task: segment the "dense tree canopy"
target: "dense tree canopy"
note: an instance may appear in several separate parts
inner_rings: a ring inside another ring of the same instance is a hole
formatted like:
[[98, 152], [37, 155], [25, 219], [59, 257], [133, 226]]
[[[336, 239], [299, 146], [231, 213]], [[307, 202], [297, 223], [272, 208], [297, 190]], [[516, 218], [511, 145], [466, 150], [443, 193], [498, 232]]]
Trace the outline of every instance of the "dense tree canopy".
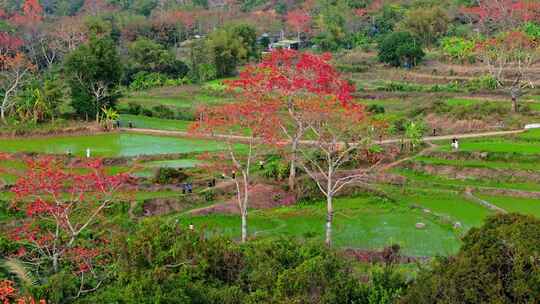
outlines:
[[538, 267], [540, 256], [540, 221], [534, 217], [514, 214], [491, 217], [482, 227], [471, 229], [464, 238], [462, 248], [455, 257], [441, 258], [434, 265], [432, 270], [426, 270], [422, 272], [404, 300], [405, 303], [534, 303], [540, 296], [540, 271]]
[[70, 77], [70, 83], [72, 98], [72, 105], [76, 112], [81, 117], [95, 117], [99, 119], [100, 112], [103, 107], [109, 107], [113, 106], [118, 94], [116, 91], [119, 85], [123, 72], [123, 67], [118, 52], [114, 43], [111, 38], [105, 37], [92, 37], [88, 43], [79, 47], [79, 48], [70, 54], [65, 63], [65, 67], [67, 72]]
[[380, 61], [397, 67], [402, 66], [409, 66], [409, 67], [417, 65], [425, 55], [421, 45], [414, 36], [407, 32], [394, 32], [384, 37], [378, 47], [378, 57]]

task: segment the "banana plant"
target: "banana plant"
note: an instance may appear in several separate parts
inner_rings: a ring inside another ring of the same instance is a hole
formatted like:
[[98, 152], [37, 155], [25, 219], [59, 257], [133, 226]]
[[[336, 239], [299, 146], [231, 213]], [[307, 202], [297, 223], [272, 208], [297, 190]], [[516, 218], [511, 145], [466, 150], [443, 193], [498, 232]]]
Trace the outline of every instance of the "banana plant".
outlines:
[[115, 127], [114, 126], [115, 121], [118, 121], [120, 117], [119, 113], [115, 110], [111, 108], [107, 108], [103, 107], [102, 110], [104, 119], [102, 120], [102, 124], [106, 131], [107, 130], [111, 130]]

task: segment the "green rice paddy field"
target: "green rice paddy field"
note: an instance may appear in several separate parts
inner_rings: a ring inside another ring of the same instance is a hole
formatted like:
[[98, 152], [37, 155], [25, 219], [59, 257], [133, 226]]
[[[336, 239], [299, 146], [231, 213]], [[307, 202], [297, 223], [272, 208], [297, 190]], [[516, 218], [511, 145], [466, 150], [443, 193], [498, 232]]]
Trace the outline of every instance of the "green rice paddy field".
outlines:
[[[540, 200], [533, 197], [527, 198], [489, 194], [489, 190], [518, 190], [525, 194], [540, 192], [540, 183], [534, 181], [505, 178], [503, 173], [508, 170], [539, 173], [540, 166], [536, 159], [540, 154], [540, 131], [531, 131], [515, 136], [500, 138], [480, 138], [461, 141], [462, 151], [495, 153], [499, 159], [494, 160], [460, 159], [444, 158], [452, 153], [445, 143], [440, 144], [438, 157], [422, 156], [410, 161], [422, 165], [457, 167], [461, 171], [478, 168], [496, 170], [502, 173], [482, 178], [464, 176], [460, 178], [453, 178], [434, 172], [430, 174], [405, 167], [395, 168], [392, 173], [406, 177], [406, 182], [403, 186], [375, 185], [389, 195], [390, 200], [367, 195], [340, 198], [336, 200], [335, 233], [335, 245], [342, 247], [379, 249], [394, 243], [400, 244], [406, 254], [421, 256], [448, 255], [456, 252], [460, 244], [460, 236], [472, 227], [481, 225], [484, 219], [494, 213], [463, 194], [468, 186], [483, 190], [473, 194], [509, 212], [518, 212], [540, 217]], [[44, 138], [3, 139], [0, 151], [9, 152], [65, 153], [69, 149], [76, 155], [83, 156], [87, 147], [91, 149], [94, 156], [115, 157], [133, 156], [145, 154], [192, 153], [221, 150], [225, 144], [213, 141], [124, 133], [115, 133], [87, 136], [71, 136]], [[301, 238], [322, 239], [326, 205], [322, 202], [263, 210], [251, 210], [249, 227], [251, 236], [260, 237], [272, 235], [293, 236]], [[192, 223], [199, 227], [205, 227], [208, 234], [222, 234], [234, 237], [239, 236], [239, 217], [234, 215], [189, 216], [186, 212], [167, 215], [173, 220]], [[184, 159], [151, 161], [143, 164], [143, 171], [163, 167], [190, 168], [199, 164], [194, 157]], [[172, 191], [136, 193], [138, 200], [160, 197], [173, 197], [179, 194]], [[0, 166], [21, 169], [21, 162], [0, 162]], [[10, 199], [9, 195], [0, 191], [0, 199]], [[419, 222], [427, 225], [422, 230], [415, 227]], [[125, 168], [110, 167], [111, 172], [120, 171]], [[506, 154], [511, 156], [512, 161], [501, 160]], [[10, 177], [3, 176], [9, 182]]]
[[76, 156], [84, 156], [88, 147], [92, 156], [107, 157], [128, 157], [142, 155], [171, 154], [217, 151], [226, 148], [225, 144], [214, 141], [174, 137], [121, 133], [115, 133], [113, 134], [107, 134], [76, 136], [64, 136], [58, 137], [3, 139], [0, 148], [0, 152], [16, 153], [17, 152], [29, 152], [53, 154], [66, 154], [69, 150]]

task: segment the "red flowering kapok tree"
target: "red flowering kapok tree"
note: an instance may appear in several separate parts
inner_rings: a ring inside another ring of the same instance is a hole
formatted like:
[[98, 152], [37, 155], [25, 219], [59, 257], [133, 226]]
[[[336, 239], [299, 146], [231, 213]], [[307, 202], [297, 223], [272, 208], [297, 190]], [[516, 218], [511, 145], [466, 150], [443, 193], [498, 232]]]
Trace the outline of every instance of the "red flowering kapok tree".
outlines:
[[288, 12], [286, 18], [288, 26], [295, 30], [297, 34], [297, 39], [300, 40], [301, 33], [309, 33], [310, 29], [312, 17], [307, 12], [301, 9], [298, 9]]
[[248, 66], [239, 74], [239, 79], [228, 82], [229, 86], [240, 91], [240, 97], [248, 102], [265, 103], [270, 101], [277, 104], [280, 110], [275, 113], [279, 116], [278, 123], [282, 137], [285, 137], [289, 144], [290, 171], [289, 180], [289, 188], [294, 190], [296, 174], [296, 162], [299, 142], [308, 127], [296, 119], [298, 107], [297, 103], [315, 96], [335, 97], [341, 105], [347, 105], [352, 100], [351, 93], [355, 90], [348, 82], [344, 80], [338, 72], [330, 63], [331, 54], [318, 55], [307, 52], [302, 53], [292, 50], [275, 50], [267, 56], [258, 64]]
[[477, 52], [481, 60], [488, 68], [491, 74], [496, 80], [499, 86], [508, 90], [510, 94], [512, 102], [512, 108], [514, 112], [518, 112], [518, 98], [522, 95], [522, 91], [526, 88], [534, 86], [530, 78], [534, 72], [531, 69], [532, 65], [540, 58], [539, 42], [522, 32], [516, 31], [502, 33], [494, 38], [486, 39], [477, 46]]
[[19, 178], [11, 190], [15, 195], [13, 206], [26, 212], [26, 217], [19, 226], [13, 229], [10, 234], [13, 240], [20, 242], [22, 246], [18, 254], [19, 258], [35, 267], [34, 271], [58, 272], [63, 267], [68, 267], [81, 278], [79, 295], [87, 291], [97, 289], [103, 280], [98, 269], [100, 258], [100, 247], [108, 241], [100, 236], [96, 228], [104, 211], [119, 199], [118, 194], [128, 181], [128, 174], [107, 175], [100, 160], [89, 161], [80, 166], [66, 168], [63, 163], [48, 156], [37, 159], [27, 159], [26, 164], [27, 169]]
[[307, 128], [309, 136], [304, 139], [299, 147], [299, 162], [302, 168], [317, 185], [322, 194], [326, 197], [327, 203], [326, 233], [325, 242], [329, 247], [332, 242], [332, 230], [334, 215], [333, 199], [345, 186], [355, 183], [366, 183], [369, 176], [377, 169], [377, 165], [384, 159], [373, 155], [369, 124], [364, 107], [352, 104], [343, 106], [338, 99], [331, 97], [315, 97], [311, 99], [306, 99], [298, 103], [296, 120]]
[[[224, 155], [218, 156], [219, 163], [217, 164], [224, 178], [233, 181], [236, 187], [236, 199], [241, 217], [241, 241], [246, 242], [248, 235], [248, 225], [247, 221], [249, 201], [249, 192], [251, 181], [251, 168], [255, 161], [261, 148], [273, 143], [275, 139], [277, 121], [275, 112], [279, 109], [277, 104], [270, 102], [262, 103], [257, 101], [253, 102], [242, 101], [218, 107], [204, 107], [199, 110], [199, 121], [191, 127], [192, 132], [211, 134], [218, 134], [227, 144], [227, 151]], [[240, 141], [247, 145], [247, 152], [237, 150], [241, 148], [234, 144]]]

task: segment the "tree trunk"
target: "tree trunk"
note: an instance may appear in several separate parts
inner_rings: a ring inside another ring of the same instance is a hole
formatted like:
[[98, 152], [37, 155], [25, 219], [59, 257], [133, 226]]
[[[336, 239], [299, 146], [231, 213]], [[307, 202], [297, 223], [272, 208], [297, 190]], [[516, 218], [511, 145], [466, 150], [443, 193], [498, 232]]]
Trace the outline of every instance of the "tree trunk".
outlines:
[[332, 244], [332, 226], [334, 213], [333, 208], [333, 198], [331, 194], [327, 194], [327, 209], [326, 230], [326, 236], [325, 243], [329, 248]]
[[243, 209], [241, 218], [242, 218], [241, 232], [242, 234], [241, 238], [241, 242], [244, 243], [247, 241], [248, 230], [247, 217], [247, 210], [244, 210]]
[[6, 124], [5, 112], [5, 108], [3, 107], [4, 106], [0, 107], [0, 118], [2, 122], [2, 123]]
[[[247, 219], [248, 213], [249, 191], [249, 181], [248, 172], [249, 168], [247, 168], [246, 171], [242, 171], [243, 175], [244, 185], [244, 197], [242, 198], [240, 211], [241, 211], [242, 222], [241, 231], [242, 234], [241, 239], [242, 243], [246, 243], [248, 236], [248, 226]], [[251, 158], [251, 151], [249, 157]], [[248, 161], [248, 165], [249, 167], [249, 163]]]
[[518, 101], [516, 97], [514, 96], [512, 96], [512, 112], [517, 113], [519, 110], [518, 105]]
[[56, 252], [54, 255], [53, 253], [52, 259], [53, 265], [53, 269], [54, 273], [57, 273], [58, 271], [58, 255]]
[[299, 137], [295, 136], [293, 139], [291, 146], [291, 153], [290, 170], [288, 183], [289, 189], [290, 191], [294, 190], [295, 186], [296, 174], [296, 167], [297, 153]]

